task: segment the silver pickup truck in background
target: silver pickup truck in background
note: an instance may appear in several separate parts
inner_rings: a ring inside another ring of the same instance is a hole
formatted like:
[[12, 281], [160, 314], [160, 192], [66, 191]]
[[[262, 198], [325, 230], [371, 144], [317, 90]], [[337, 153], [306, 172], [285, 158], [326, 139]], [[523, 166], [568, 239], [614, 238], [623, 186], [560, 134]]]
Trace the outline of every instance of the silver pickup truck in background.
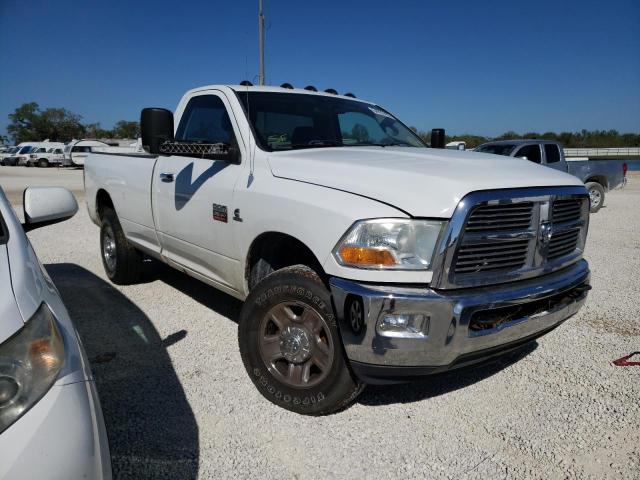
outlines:
[[564, 154], [563, 147], [559, 142], [536, 139], [520, 139], [489, 142], [481, 145], [474, 149], [474, 152], [489, 153], [526, 159], [576, 176], [586, 185], [590, 196], [590, 209], [592, 213], [597, 212], [604, 204], [605, 193], [624, 184], [627, 168], [626, 162], [619, 160], [592, 160], [583, 157], [567, 159]]

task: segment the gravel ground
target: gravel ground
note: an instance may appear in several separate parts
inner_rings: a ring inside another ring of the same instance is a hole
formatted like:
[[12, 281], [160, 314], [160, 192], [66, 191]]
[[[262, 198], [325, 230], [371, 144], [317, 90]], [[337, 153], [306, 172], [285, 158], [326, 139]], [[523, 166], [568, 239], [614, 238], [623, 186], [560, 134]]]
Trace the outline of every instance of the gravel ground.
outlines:
[[[585, 308], [567, 323], [518, 353], [485, 367], [437, 376], [417, 384], [368, 388], [352, 407], [340, 413], [319, 418], [302, 417], [273, 406], [256, 392], [242, 365], [236, 341], [240, 302], [154, 262], [147, 263], [144, 284], [125, 287], [110, 285], [103, 272], [98, 251], [98, 229], [89, 221], [84, 204], [73, 220], [29, 233], [36, 251], [53, 278], [79, 330], [92, 364], [108, 428], [115, 478], [390, 478], [640, 478], [640, 367], [615, 367], [611, 361], [640, 349], [640, 175], [633, 175], [626, 189], [607, 194], [606, 207], [592, 217], [586, 257], [591, 262], [593, 288]], [[82, 172], [33, 169], [26, 183], [43, 184], [61, 179], [76, 192], [82, 192]], [[0, 184], [8, 188], [10, 197], [19, 203], [20, 180], [12, 178], [28, 169], [0, 167]]]

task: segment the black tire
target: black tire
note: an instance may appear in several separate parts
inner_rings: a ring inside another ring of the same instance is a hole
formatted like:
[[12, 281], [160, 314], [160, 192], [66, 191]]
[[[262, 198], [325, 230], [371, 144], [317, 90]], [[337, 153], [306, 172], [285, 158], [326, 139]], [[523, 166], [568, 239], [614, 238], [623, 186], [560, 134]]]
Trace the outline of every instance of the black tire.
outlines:
[[41, 168], [47, 168], [49, 167], [49, 163], [48, 160], [43, 158], [44, 159], [39, 159], [37, 163], [37, 166]]
[[31, 161], [28, 160], [25, 164], [24, 166], [28, 168], [33, 166], [33, 163], [32, 165]]
[[105, 208], [103, 212], [101, 229], [100, 234], [100, 250], [103, 266], [107, 275], [112, 282], [119, 285], [123, 285], [136, 283], [140, 280], [142, 273], [143, 259], [143, 255], [128, 242], [125, 236], [117, 216], [114, 210], [110, 208]]
[[600, 184], [596, 182], [589, 182], [585, 184], [585, 185], [589, 193], [590, 199], [590, 213], [597, 213], [604, 204], [605, 196], [605, 192], [604, 187]]
[[[318, 275], [307, 266], [297, 265], [277, 270], [263, 280], [253, 289], [243, 305], [240, 317], [238, 335], [241, 356], [245, 367], [255, 386], [264, 397], [273, 403], [288, 410], [305, 415], [326, 415], [346, 407], [361, 393], [365, 385], [356, 379], [351, 372], [346, 360], [329, 292]], [[308, 311], [318, 324], [318, 334], [312, 333], [307, 344], [309, 358], [301, 364], [301, 359], [289, 361], [283, 355], [283, 328], [265, 336], [264, 329], [272, 317], [269, 313], [280, 308], [290, 308], [292, 314], [294, 308], [300, 309], [293, 319], [288, 320], [290, 326], [302, 328], [306, 326], [303, 321]], [[280, 339], [273, 343], [282, 351], [275, 354], [274, 358], [281, 354], [277, 366], [264, 360], [263, 342], [268, 338]], [[313, 364], [294, 381], [290, 372], [295, 369], [302, 372], [307, 363]], [[317, 353], [326, 360], [324, 371], [319, 364], [314, 364]], [[300, 387], [287, 382], [297, 383]]]

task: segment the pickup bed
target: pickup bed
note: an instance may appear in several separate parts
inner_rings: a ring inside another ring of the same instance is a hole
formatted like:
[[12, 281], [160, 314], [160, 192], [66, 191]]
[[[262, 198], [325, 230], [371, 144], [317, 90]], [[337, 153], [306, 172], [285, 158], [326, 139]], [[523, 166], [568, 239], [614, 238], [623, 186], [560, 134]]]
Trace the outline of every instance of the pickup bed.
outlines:
[[100, 251], [107, 276], [117, 284], [135, 283], [142, 278], [144, 256], [152, 257], [244, 301], [238, 331], [240, 352], [247, 371], [258, 390], [273, 403], [301, 414], [327, 414], [350, 404], [368, 383], [394, 383], [477, 363], [513, 349], [549, 331], [577, 312], [586, 299], [591, 274], [582, 256], [588, 228], [588, 196], [584, 186], [576, 177], [524, 161], [484, 154], [484, 162], [477, 162], [479, 154], [427, 147], [409, 128], [380, 106], [348, 96], [295, 88], [235, 86], [205, 86], [185, 93], [174, 114], [160, 108], [144, 109], [141, 116], [142, 142], [148, 154], [91, 153], [85, 163], [86, 200], [91, 219], [100, 227]]
[[476, 152], [487, 153], [523, 158], [536, 163], [568, 173], [577, 177], [585, 184], [589, 192], [591, 212], [596, 213], [604, 204], [605, 192], [618, 187], [624, 184], [626, 172], [626, 163], [618, 160], [591, 160], [587, 158], [565, 158], [564, 151], [560, 142], [535, 139], [524, 139], [522, 140], [508, 140], [484, 143], [473, 150]]

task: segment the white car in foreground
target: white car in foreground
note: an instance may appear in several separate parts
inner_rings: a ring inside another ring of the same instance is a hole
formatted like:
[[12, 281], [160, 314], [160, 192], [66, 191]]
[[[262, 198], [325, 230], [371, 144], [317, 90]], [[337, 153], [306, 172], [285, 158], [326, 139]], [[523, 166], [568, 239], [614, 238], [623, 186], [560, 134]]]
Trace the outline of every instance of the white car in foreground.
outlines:
[[25, 232], [43, 226], [70, 218], [77, 212], [77, 203], [70, 191], [58, 187], [27, 188], [24, 193], [24, 225], [20, 223], [1, 188], [0, 191], [0, 335], [0, 479], [80, 479], [110, 479], [111, 475], [109, 448], [99, 400], [87, 358], [76, 331], [53, 283], [38, 260]]

